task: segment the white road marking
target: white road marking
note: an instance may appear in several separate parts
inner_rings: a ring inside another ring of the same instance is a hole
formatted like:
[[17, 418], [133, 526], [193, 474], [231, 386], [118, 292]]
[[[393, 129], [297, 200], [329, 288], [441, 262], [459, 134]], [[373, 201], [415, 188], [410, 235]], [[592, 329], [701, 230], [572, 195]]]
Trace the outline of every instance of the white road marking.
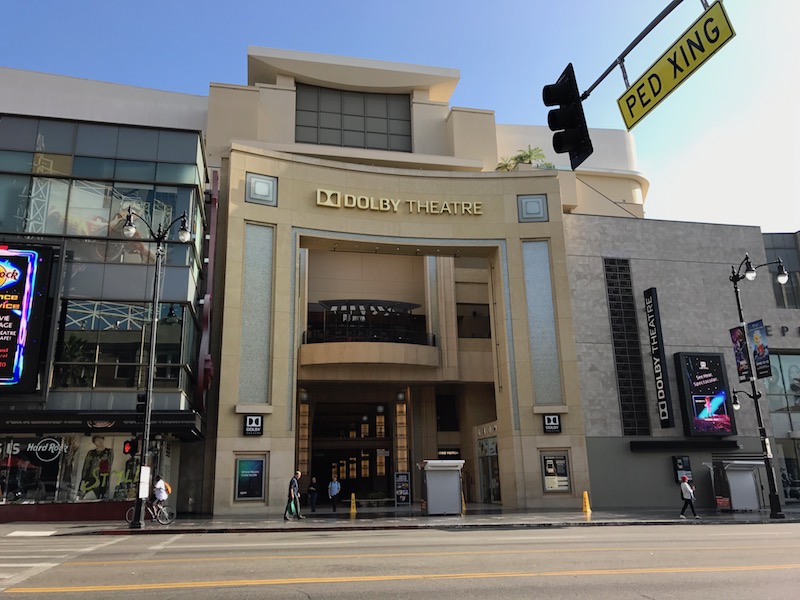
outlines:
[[240, 548], [279, 547], [283, 548], [288, 547], [315, 546], [340, 546], [348, 544], [354, 544], [358, 542], [349, 540], [335, 541], [287, 542], [265, 543], [250, 543], [246, 544], [242, 543], [220, 544], [178, 544], [170, 546], [170, 549], [209, 548]]
[[43, 537], [55, 535], [57, 532], [56, 530], [50, 531], [40, 530], [42, 531], [14, 531], [7, 534], [7, 537]]
[[[37, 556], [20, 555], [14, 556], [1, 556], [0, 568], [5, 570], [16, 569], [13, 573], [7, 572], [0, 576], [0, 591], [7, 589], [43, 572], [54, 567], [58, 566], [73, 556], [89, 552], [117, 543], [129, 538], [120, 537], [117, 538], [83, 546], [76, 546], [75, 540], [69, 540], [70, 547], [50, 548], [43, 548], [34, 550], [40, 553], [38, 557], [50, 560], [59, 558], [59, 562], [8, 562], [12, 559], [19, 558], [37, 558]], [[56, 539], [46, 542], [51, 546], [62, 540]], [[42, 556], [55, 551], [61, 552], [63, 554]], [[31, 552], [32, 548], [26, 546], [26, 551]]]
[[183, 537], [185, 537], [181, 534], [170, 537], [163, 542], [150, 547], [150, 550], [161, 550], [169, 546], [174, 542]]

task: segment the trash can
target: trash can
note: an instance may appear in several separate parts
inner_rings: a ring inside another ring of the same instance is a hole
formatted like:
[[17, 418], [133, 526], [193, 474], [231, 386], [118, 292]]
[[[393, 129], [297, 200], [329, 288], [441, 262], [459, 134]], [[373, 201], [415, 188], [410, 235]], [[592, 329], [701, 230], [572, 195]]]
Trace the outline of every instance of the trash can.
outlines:
[[423, 473], [423, 512], [429, 515], [462, 515], [462, 496], [461, 473], [465, 460], [425, 460], [418, 463], [418, 467]]

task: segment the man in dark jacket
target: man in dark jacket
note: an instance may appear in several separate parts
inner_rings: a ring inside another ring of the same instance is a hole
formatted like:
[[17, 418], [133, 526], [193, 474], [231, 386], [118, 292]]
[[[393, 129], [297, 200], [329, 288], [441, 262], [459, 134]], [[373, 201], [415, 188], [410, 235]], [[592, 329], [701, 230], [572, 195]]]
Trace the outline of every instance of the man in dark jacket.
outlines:
[[286, 507], [284, 514], [284, 520], [289, 520], [289, 513], [293, 512], [298, 519], [304, 519], [305, 517], [300, 514], [300, 503], [299, 480], [301, 476], [301, 471], [296, 471], [294, 476], [290, 480]]

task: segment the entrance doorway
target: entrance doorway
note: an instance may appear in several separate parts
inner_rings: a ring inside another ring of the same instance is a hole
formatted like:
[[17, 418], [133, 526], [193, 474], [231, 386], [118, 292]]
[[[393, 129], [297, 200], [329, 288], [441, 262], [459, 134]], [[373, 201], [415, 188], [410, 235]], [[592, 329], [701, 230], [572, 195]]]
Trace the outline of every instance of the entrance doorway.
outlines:
[[391, 498], [394, 459], [392, 430], [394, 426], [387, 405], [371, 402], [313, 402], [309, 411], [310, 421], [310, 466], [309, 476], [316, 476], [324, 505], [327, 486], [333, 474], [337, 475], [342, 487], [340, 498], [346, 502], [353, 493], [359, 499]]

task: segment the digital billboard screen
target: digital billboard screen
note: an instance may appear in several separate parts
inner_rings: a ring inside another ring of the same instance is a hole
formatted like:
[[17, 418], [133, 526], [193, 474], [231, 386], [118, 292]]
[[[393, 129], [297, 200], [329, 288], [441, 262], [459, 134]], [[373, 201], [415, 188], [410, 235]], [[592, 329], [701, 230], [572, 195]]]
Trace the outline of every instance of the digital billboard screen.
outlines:
[[723, 436], [736, 434], [736, 429], [732, 414], [732, 407], [723, 355], [718, 353], [678, 353], [674, 355], [682, 402], [684, 424], [687, 436]]
[[23, 245], [8, 245], [0, 242], [0, 385], [20, 391], [32, 391], [36, 385], [39, 352], [42, 341], [43, 323], [52, 254], [52, 248]]

